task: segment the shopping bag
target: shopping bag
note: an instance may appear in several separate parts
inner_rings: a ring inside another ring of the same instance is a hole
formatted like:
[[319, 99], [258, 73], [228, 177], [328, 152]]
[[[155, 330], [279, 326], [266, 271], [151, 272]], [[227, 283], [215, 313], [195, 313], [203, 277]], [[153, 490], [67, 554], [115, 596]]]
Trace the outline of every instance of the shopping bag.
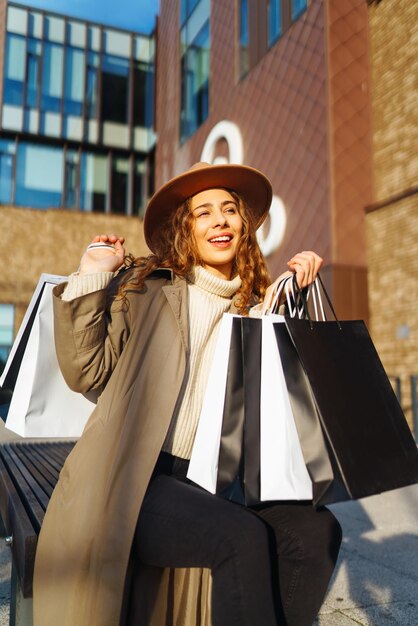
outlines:
[[320, 421], [336, 476], [329, 490], [325, 490], [318, 502], [327, 503], [348, 499], [355, 499], [376, 494], [418, 482], [418, 451], [410, 429], [364, 322], [359, 320], [351, 321], [326, 320], [313, 322], [305, 301], [303, 319], [286, 317], [286, 327], [305, 371], [318, 411]]
[[[251, 505], [270, 500], [289, 500], [312, 499], [312, 483], [304, 461], [294, 418], [290, 404], [279, 353], [273, 334], [273, 320], [283, 325], [284, 320], [279, 316], [261, 319], [256, 319], [225, 314], [222, 320], [190, 462], [188, 473], [189, 478], [209, 491], [243, 504]], [[310, 400], [314, 413], [316, 408]]]
[[5, 427], [24, 437], [68, 437], [75, 438], [81, 435], [87, 419], [95, 407], [95, 398], [93, 394], [88, 397], [70, 390], [63, 378], [58, 363], [55, 350], [52, 299], [52, 290], [55, 285], [66, 280], [66, 277], [46, 274], [42, 274], [13, 345], [0, 381], [0, 386], [13, 391]]

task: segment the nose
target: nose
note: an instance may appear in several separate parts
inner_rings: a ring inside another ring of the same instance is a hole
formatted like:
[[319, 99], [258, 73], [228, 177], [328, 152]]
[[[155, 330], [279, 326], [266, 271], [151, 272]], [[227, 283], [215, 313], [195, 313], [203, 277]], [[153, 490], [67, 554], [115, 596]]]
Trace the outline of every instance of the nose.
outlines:
[[222, 227], [226, 225], [228, 221], [227, 216], [222, 209], [221, 210], [220, 208], [215, 211], [213, 215], [214, 219], [214, 226], [220, 226]]

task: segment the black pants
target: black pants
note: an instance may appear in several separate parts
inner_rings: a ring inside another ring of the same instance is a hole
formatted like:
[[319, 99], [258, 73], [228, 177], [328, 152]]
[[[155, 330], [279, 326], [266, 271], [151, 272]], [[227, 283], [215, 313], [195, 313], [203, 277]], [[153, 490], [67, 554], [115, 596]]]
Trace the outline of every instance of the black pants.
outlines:
[[249, 509], [212, 495], [193, 484], [186, 477], [188, 462], [162, 453], [144, 499], [137, 526], [133, 547], [137, 557], [145, 564], [160, 567], [206, 567], [211, 569], [213, 585], [212, 600], [212, 626], [310, 626], [315, 618], [324, 598], [336, 562], [341, 540], [341, 527], [330, 511], [323, 507], [316, 510], [310, 502], [276, 503]]

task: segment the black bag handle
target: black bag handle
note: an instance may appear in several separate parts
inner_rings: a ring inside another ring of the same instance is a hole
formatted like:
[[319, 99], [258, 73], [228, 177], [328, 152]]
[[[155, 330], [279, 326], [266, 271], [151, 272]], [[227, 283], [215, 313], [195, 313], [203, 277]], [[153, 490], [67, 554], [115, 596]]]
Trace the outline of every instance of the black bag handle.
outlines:
[[[303, 315], [302, 319], [308, 320], [310, 325], [311, 329], [313, 328], [313, 322], [309, 312], [309, 309], [306, 294], [306, 289], [300, 288], [297, 282], [296, 275], [295, 273], [292, 278], [293, 289], [296, 294], [296, 300], [295, 304], [297, 308], [301, 302], [303, 310]], [[318, 281], [325, 296], [335, 321], [336, 321], [339, 329], [341, 330], [342, 328], [337, 316], [331, 300], [326, 290], [323, 282], [321, 278], [319, 272], [316, 279]]]

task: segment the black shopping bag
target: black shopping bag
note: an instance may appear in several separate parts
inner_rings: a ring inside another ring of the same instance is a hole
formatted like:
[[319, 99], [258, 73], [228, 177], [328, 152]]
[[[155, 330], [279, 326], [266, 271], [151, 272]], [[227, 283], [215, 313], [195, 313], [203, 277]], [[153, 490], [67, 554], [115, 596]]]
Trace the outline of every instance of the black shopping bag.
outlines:
[[[327, 503], [348, 499], [355, 499], [406, 486], [418, 482], [418, 451], [410, 429], [366, 327], [364, 321], [316, 321], [286, 317], [286, 326], [304, 369], [313, 395], [335, 473], [334, 484], [319, 498], [318, 502]], [[305, 301], [305, 314], [309, 316]]]

